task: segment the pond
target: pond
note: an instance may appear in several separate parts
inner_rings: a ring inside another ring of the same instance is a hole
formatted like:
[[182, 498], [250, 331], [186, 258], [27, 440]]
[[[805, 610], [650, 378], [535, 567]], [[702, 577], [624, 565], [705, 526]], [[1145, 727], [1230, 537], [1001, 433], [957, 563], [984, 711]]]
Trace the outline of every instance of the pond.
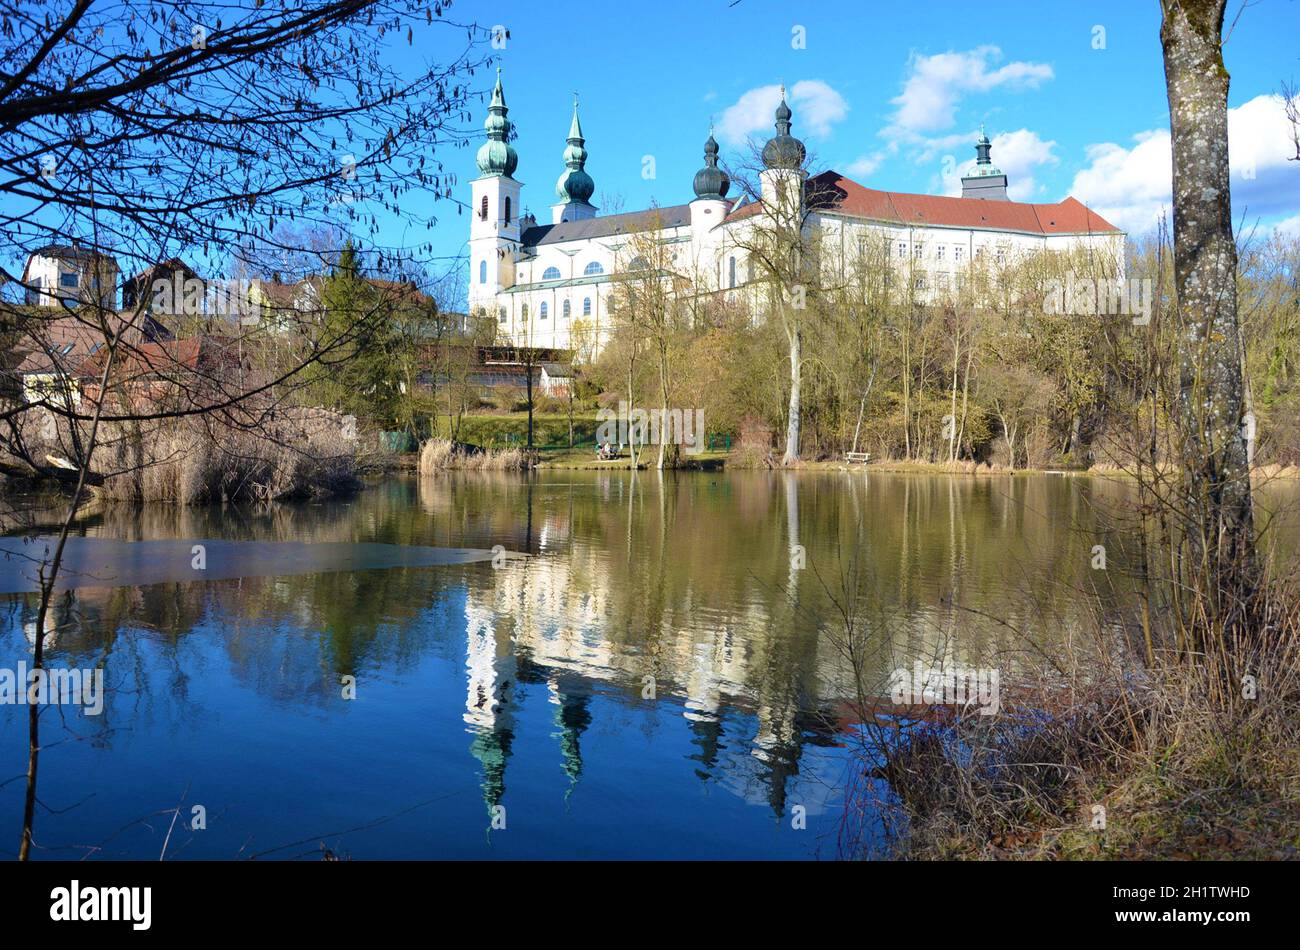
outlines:
[[[72, 565], [46, 627], [47, 665], [68, 670], [103, 668], [102, 706], [44, 706], [35, 857], [151, 859], [171, 859], [466, 858], [832, 858], [837, 856], [854, 682], [844, 648], [845, 610], [877, 633], [867, 675], [875, 689], [892, 668], [935, 657], [1014, 669], [1016, 656], [1086, 629], [1097, 605], [1122, 588], [1132, 538], [1121, 510], [1131, 490], [1124, 481], [1044, 475], [982, 478], [857, 472], [852, 474], [551, 472], [524, 476], [483, 474], [385, 480], [348, 501], [253, 508], [108, 507], [82, 520], [68, 552]], [[30, 662], [38, 609], [31, 580], [47, 526], [0, 543], [0, 670]], [[29, 710], [11, 694], [0, 710], [0, 855], [16, 854], [21, 828]], [[1097, 544], [1110, 555], [1105, 586], [1093, 564]]]

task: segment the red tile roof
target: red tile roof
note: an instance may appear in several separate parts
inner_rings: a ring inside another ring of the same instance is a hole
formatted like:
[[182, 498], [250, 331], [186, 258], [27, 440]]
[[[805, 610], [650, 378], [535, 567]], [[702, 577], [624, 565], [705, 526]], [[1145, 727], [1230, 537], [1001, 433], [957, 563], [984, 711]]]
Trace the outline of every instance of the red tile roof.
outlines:
[[[808, 180], [804, 188], [809, 205], [812, 209], [900, 225], [937, 226], [1001, 230], [1040, 235], [1068, 234], [1119, 233], [1118, 229], [1071, 196], [1056, 204], [1038, 204], [889, 192], [866, 188], [834, 171], [828, 171]], [[728, 214], [727, 221], [742, 219], [758, 213], [761, 204], [752, 202]]]

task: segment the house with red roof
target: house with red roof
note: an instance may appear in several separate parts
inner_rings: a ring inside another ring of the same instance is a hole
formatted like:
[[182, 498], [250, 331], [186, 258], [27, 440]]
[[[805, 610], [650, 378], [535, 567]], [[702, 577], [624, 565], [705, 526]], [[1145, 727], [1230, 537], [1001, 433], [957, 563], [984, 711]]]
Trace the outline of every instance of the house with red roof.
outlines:
[[592, 201], [596, 186], [586, 168], [588, 153], [575, 104], [549, 224], [521, 211], [522, 185], [513, 177], [518, 161], [499, 74], [486, 119], [487, 140], [477, 154], [479, 176], [471, 182], [469, 313], [495, 319], [500, 342], [519, 346], [600, 350], [615, 328], [610, 299], [621, 277], [646, 265], [631, 251], [634, 235], [651, 233], [671, 254], [674, 286], [692, 294], [716, 294], [726, 299], [750, 298], [759, 280], [745, 249], [781, 194], [799, 195], [802, 226], [822, 251], [822, 266], [841, 267], [869, 240], [875, 245], [874, 264], [906, 275], [894, 285], [922, 303], [936, 303], [962, 288], [973, 266], [994, 271], [1032, 254], [1083, 249], [1114, 263], [1114, 275], [1123, 274], [1125, 234], [1071, 196], [1053, 204], [1010, 201], [1007, 176], [992, 161], [990, 140], [982, 130], [976, 145], [976, 160], [963, 177], [960, 197], [914, 194], [872, 189], [833, 170], [807, 177], [805, 145], [793, 134], [793, 115], [783, 95], [775, 114], [775, 133], [762, 149], [761, 201], [731, 196], [732, 181], [719, 164], [719, 146], [711, 134], [705, 144], [703, 167], [694, 175], [692, 201], [634, 212], [601, 216]]

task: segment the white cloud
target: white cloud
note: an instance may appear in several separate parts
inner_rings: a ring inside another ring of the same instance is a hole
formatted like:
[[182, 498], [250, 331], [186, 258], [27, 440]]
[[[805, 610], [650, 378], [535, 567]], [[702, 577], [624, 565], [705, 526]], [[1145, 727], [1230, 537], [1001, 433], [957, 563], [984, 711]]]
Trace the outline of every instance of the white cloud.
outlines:
[[[801, 80], [789, 88], [788, 102], [793, 113], [794, 134], [809, 137], [824, 137], [830, 134], [834, 125], [847, 117], [849, 106], [842, 96], [828, 84], [820, 80]], [[717, 135], [728, 144], [735, 145], [743, 143], [749, 136], [757, 134], [770, 134], [774, 132], [774, 113], [780, 100], [780, 88], [777, 84], [749, 89], [732, 105], [723, 112], [716, 126]]]
[[860, 156], [847, 166], [846, 172], [849, 177], [860, 181], [869, 177], [878, 169], [885, 159], [885, 155], [879, 151], [871, 154]]
[[[1140, 132], [1129, 149], [1114, 143], [1095, 144], [1087, 149], [1088, 165], [1076, 175], [1069, 192], [1119, 227], [1138, 235], [1151, 229], [1171, 208], [1171, 138], [1167, 129]], [[1300, 211], [1300, 177], [1288, 159], [1294, 157], [1295, 147], [1281, 96], [1263, 95], [1229, 111], [1229, 141], [1234, 222]]]
[[1290, 238], [1300, 239], [1300, 214], [1278, 222], [1275, 226], [1275, 230], [1284, 236]]
[[952, 51], [931, 55], [913, 55], [909, 63], [909, 74], [904, 82], [902, 93], [891, 101], [897, 108], [886, 134], [916, 135], [948, 128], [954, 124], [957, 105], [967, 95], [974, 92], [987, 92], [1001, 86], [1012, 88], [1035, 88], [1043, 81], [1053, 79], [1054, 72], [1048, 64], [1018, 61], [991, 69], [1003, 56], [997, 46], [983, 46], [967, 51]]

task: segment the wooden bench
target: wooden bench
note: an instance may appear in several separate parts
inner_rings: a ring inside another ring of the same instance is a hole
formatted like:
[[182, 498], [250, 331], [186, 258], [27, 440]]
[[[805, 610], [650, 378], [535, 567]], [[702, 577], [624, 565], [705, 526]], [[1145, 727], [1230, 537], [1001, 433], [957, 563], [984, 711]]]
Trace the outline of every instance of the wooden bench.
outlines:
[[853, 463], [860, 463], [865, 464], [869, 462], [870, 457], [870, 453], [854, 452], [847, 452], [844, 457], [846, 462]]

